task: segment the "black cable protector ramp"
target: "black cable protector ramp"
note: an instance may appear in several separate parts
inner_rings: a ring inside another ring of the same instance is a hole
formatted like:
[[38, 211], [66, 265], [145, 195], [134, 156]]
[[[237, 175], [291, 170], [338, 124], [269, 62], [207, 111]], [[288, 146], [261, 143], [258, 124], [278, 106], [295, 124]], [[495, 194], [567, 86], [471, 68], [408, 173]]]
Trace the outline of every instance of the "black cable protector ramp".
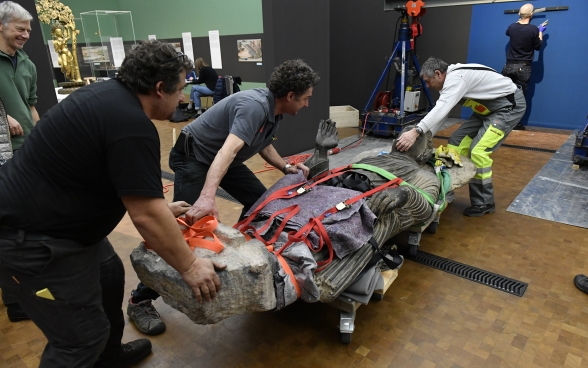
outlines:
[[472, 281], [497, 289], [516, 296], [522, 297], [528, 287], [527, 283], [516, 280], [481, 269], [455, 261], [424, 252], [419, 250], [416, 256], [408, 259], [420, 264], [435, 268], [440, 270], [460, 277]]

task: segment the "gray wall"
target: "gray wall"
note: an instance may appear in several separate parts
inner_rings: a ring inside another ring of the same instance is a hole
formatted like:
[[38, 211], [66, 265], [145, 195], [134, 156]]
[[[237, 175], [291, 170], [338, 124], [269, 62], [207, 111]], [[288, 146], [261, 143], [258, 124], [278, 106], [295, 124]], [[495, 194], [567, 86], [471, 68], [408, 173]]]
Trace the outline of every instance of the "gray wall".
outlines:
[[263, 60], [265, 66], [266, 80], [268, 80], [275, 67], [287, 59], [302, 59], [306, 62], [320, 75], [321, 81], [314, 89], [308, 108], [303, 108], [295, 117], [286, 115], [279, 128], [274, 146], [282, 156], [292, 155], [313, 148], [318, 125], [321, 119], [328, 119], [329, 115], [330, 59], [329, 51], [330, 33], [329, 9], [330, 5], [328, 1], [303, 0], [293, 1], [282, 1], [262, 0], [263, 12], [264, 32], [263, 49], [264, 53]]
[[36, 108], [41, 117], [46, 111], [57, 103], [57, 99], [54, 88], [52, 75], [51, 64], [43, 38], [34, 0], [19, 0], [18, 3], [31, 13], [34, 19], [31, 23], [32, 30], [30, 38], [25, 45], [24, 50], [29, 56], [31, 60], [35, 65], [37, 70], [37, 90], [38, 100]]
[[[393, 51], [396, 26], [400, 13], [395, 11], [384, 12], [384, 1], [367, 1], [339, 0], [331, 5], [331, 35], [330, 39], [331, 61], [331, 105], [350, 105], [362, 111], [386, 65], [386, 59]], [[457, 62], [466, 62], [467, 58], [471, 12], [471, 6], [453, 6], [455, 7], [429, 8], [419, 22], [423, 25], [423, 33], [416, 41], [416, 51], [420, 65], [430, 56], [438, 57], [450, 63]], [[393, 84], [395, 72], [391, 72], [389, 86]], [[451, 115], [459, 118], [460, 106]], [[438, 99], [438, 93], [432, 91], [433, 100]], [[380, 90], [384, 90], [385, 82]]]

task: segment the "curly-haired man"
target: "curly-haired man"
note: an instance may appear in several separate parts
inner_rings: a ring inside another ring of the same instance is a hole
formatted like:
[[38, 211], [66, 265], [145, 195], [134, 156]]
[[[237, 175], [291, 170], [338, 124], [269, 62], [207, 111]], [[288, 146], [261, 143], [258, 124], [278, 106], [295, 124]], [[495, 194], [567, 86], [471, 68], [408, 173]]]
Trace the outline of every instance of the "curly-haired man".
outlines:
[[242, 216], [267, 189], [259, 179], [247, 168], [243, 162], [258, 153], [266, 162], [286, 173], [295, 173], [300, 169], [308, 175], [308, 168], [302, 164], [292, 167], [282, 159], [273, 146], [272, 141], [284, 114], [296, 115], [300, 109], [307, 106], [314, 87], [319, 81], [318, 75], [302, 60], [289, 60], [278, 66], [272, 74], [267, 88], [254, 89], [237, 93], [216, 104], [200, 117], [183, 128], [179, 139], [170, 153], [170, 167], [175, 171], [174, 192], [174, 200], [181, 200], [194, 204], [186, 215], [188, 222], [192, 223], [209, 214], [219, 217], [215, 201], [216, 190], [220, 186], [244, 206]]
[[151, 342], [145, 338], [120, 345], [125, 323], [121, 306], [124, 295], [124, 266], [106, 237], [127, 212], [140, 234], [162, 258], [179, 272], [198, 300], [214, 298], [221, 285], [215, 270], [225, 267], [195, 256], [187, 247], [173, 215], [162, 194], [159, 137], [151, 119], [165, 119], [172, 115], [183, 92], [186, 71], [193, 69], [191, 61], [176, 52], [171, 45], [157, 41], [140, 44], [128, 54], [119, 70], [119, 78], [82, 87], [46, 113], [15, 156], [2, 167], [0, 178], [0, 283], [11, 291], [25, 312], [44, 333], [48, 342], [41, 359], [40, 367], [122, 367], [137, 363], [151, 353]]
[[[215, 201], [216, 189], [220, 186], [244, 206], [241, 217], [267, 189], [243, 162], [258, 153], [268, 163], [286, 174], [301, 171], [308, 176], [309, 169], [301, 163], [292, 166], [283, 160], [272, 144], [276, 132], [284, 114], [296, 115], [300, 109], [307, 106], [315, 85], [319, 82], [319, 77], [303, 60], [288, 60], [277, 67], [272, 74], [267, 88], [251, 89], [234, 94], [220, 101], [191, 123], [184, 127], [175, 145], [170, 151], [169, 164], [175, 173], [174, 188], [174, 201], [185, 201], [194, 205], [186, 214], [187, 222], [192, 223], [207, 215], [219, 216]], [[149, 335], [164, 332], [165, 326], [152, 306], [151, 301], [159, 296], [155, 291], [140, 284], [132, 294], [127, 311], [140, 330]]]

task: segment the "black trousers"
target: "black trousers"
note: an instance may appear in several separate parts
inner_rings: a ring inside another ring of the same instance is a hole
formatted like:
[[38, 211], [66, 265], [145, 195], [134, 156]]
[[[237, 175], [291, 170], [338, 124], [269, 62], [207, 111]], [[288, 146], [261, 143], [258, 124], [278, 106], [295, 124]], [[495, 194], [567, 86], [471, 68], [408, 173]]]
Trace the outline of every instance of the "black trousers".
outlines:
[[506, 64], [503, 69], [502, 72], [503, 75], [509, 77], [516, 84], [520, 86], [522, 90], [525, 97], [531, 75], [532, 68], [531, 65], [522, 63], [515, 63], [513, 64]]
[[[84, 246], [71, 240], [55, 239], [39, 234], [32, 234], [19, 230], [0, 229], [0, 285], [12, 294], [21, 307], [46, 336], [48, 341], [41, 359], [40, 367], [111, 367], [119, 357], [121, 341], [124, 325], [124, 318], [121, 307], [124, 291], [124, 268], [122, 262], [106, 238], [91, 246]], [[54, 299], [41, 296], [49, 294], [36, 293], [47, 289]]]
[[[207, 174], [210, 166], [199, 163], [194, 157], [183, 154], [172, 148], [169, 158], [169, 165], [175, 173], [174, 186], [174, 201], [185, 201], [192, 205], [199, 197], [205, 183]], [[267, 189], [250, 169], [244, 163], [234, 163], [227, 171], [220, 183], [220, 187], [241, 203], [244, 207], [241, 214], [241, 218], [257, 200], [264, 194]]]

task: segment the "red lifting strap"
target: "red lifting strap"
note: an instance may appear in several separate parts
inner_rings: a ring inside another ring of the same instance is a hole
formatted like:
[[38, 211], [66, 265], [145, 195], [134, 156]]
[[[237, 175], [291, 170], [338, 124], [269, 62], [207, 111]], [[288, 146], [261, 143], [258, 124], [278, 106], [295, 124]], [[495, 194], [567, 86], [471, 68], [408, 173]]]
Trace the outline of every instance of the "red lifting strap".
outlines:
[[[352, 204], [363, 198], [370, 196], [382, 190], [392, 187], [398, 187], [403, 180], [399, 178], [389, 181], [373, 189], [338, 204], [317, 217], [310, 219], [308, 223], [296, 232], [291, 230], [288, 234], [288, 241], [276, 252], [273, 245], [289, 220], [300, 211], [298, 204], [283, 209], [273, 214], [259, 231], [250, 224], [260, 211], [272, 200], [280, 198], [292, 198], [307, 192], [316, 185], [338, 175], [351, 168], [351, 164], [333, 170], [319, 180], [312, 183], [300, 183], [284, 188], [273, 193], [256, 208], [249, 217], [238, 223], [233, 227], [241, 231], [247, 240], [251, 239], [250, 233], [257, 239], [266, 245], [268, 251], [274, 253], [285, 271], [289, 276], [299, 299], [301, 295], [301, 288], [297, 281], [293, 272], [281, 253], [289, 246], [295, 242], [304, 242], [312, 252], [319, 252], [326, 243], [329, 254], [328, 260], [317, 262], [317, 272], [322, 271], [333, 259], [334, 251], [328, 234], [321, 221], [335, 212], [349, 208]], [[272, 222], [275, 217], [284, 213], [289, 213], [284, 218], [275, 233], [274, 237], [267, 241], [260, 235]], [[319, 239], [318, 249], [314, 249], [307, 236], [314, 230]], [[299, 190], [293, 191], [294, 187]]]
[[276, 191], [267, 197], [248, 217], [237, 223], [233, 227], [239, 230], [243, 233], [245, 228], [249, 229], [249, 225], [266, 205], [270, 202], [276, 199], [283, 199], [292, 198], [310, 191], [315, 186], [323, 182], [341, 174], [345, 171], [351, 169], [351, 165], [346, 165], [330, 171], [328, 175], [323, 177], [319, 180], [312, 182], [305, 182], [294, 184]]
[[[300, 183], [284, 188], [288, 190], [285, 194], [283, 190], [278, 190], [263, 201], [249, 217], [233, 226], [240, 230], [249, 240], [250, 234], [267, 246], [272, 246], [278, 238], [290, 218], [299, 212], [299, 207], [296, 205], [285, 208], [275, 213], [267, 220], [265, 225], [259, 230], [250, 225], [256, 215], [272, 200], [278, 198], [292, 198], [297, 195], [303, 194], [311, 188], [320, 183], [338, 175], [352, 167], [348, 165], [333, 170], [326, 176], [311, 184], [305, 183]], [[288, 234], [288, 242], [274, 254], [279, 255], [289, 246], [295, 242], [303, 242], [308, 246], [311, 251], [316, 252], [322, 250], [323, 245], [326, 244], [329, 252], [329, 258], [325, 261], [317, 262], [318, 267], [316, 272], [320, 272], [332, 261], [333, 255], [333, 251], [331, 242], [326, 230], [322, 224], [322, 220], [334, 213], [348, 208], [359, 200], [372, 195], [382, 190], [392, 187], [396, 187], [403, 181], [399, 177], [381, 185], [371, 190], [344, 201], [329, 209], [319, 216], [310, 219], [309, 222], [298, 231], [290, 231]], [[284, 213], [289, 213], [282, 221], [275, 234], [270, 240], [266, 240], [260, 235], [272, 222], [275, 217]], [[311, 243], [308, 239], [308, 235], [313, 229], [318, 236], [319, 240], [318, 249], [314, 249]], [[297, 191], [296, 194], [291, 190], [297, 187], [305, 191]]]
[[[333, 247], [327, 232], [321, 221], [332, 214], [346, 209], [361, 199], [372, 195], [378, 192], [391, 187], [398, 187], [402, 181], [399, 177], [381, 185], [371, 190], [350, 199], [344, 201], [329, 209], [319, 216], [310, 219], [309, 223], [304, 226], [297, 232], [291, 231], [288, 235], [288, 242], [275, 254], [280, 254], [289, 246], [295, 242], [303, 242], [308, 246], [311, 251], [317, 252], [321, 250], [325, 242], [329, 252], [329, 258], [324, 261], [317, 262], [317, 273], [321, 271], [332, 261], [333, 255]], [[318, 249], [314, 249], [311, 243], [308, 239], [308, 235], [313, 229], [319, 238], [319, 244]]]

